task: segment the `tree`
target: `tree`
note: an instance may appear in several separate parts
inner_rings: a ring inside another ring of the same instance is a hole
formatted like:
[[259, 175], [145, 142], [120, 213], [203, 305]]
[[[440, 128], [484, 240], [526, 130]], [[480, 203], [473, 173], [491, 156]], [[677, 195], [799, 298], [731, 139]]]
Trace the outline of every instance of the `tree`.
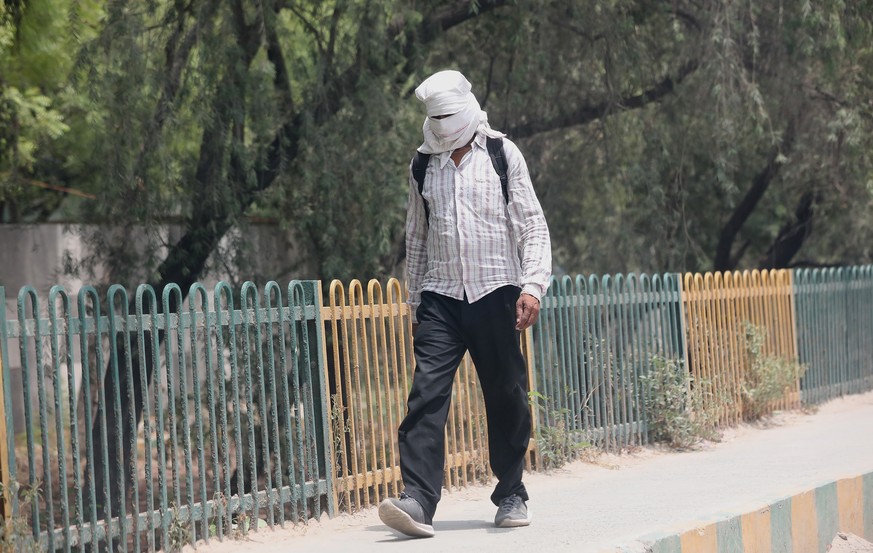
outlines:
[[[392, 13], [391, 7], [341, 2], [326, 6], [321, 3], [282, 5], [275, 1], [250, 5], [239, 0], [224, 2], [154, 4], [142, 11], [129, 10], [125, 2], [109, 3], [104, 30], [87, 53], [93, 64], [87, 74], [105, 84], [95, 91], [95, 101], [106, 107], [102, 125], [113, 133], [104, 137], [103, 152], [107, 161], [104, 179], [117, 183], [92, 206], [103, 222], [122, 215], [129, 221], [145, 221], [157, 206], [167, 206], [177, 212], [184, 224], [184, 235], [167, 249], [148, 280], [159, 296], [171, 282], [186, 291], [199, 277], [219, 241], [274, 184], [284, 181], [301, 158], [314, 163], [336, 163], [337, 157], [318, 157], [336, 150], [320, 137], [341, 121], [368, 121], [391, 125], [390, 101], [382, 100], [382, 110], [369, 112], [383, 98], [396, 97], [418, 66], [416, 48], [433, 40], [439, 33], [504, 4], [498, 1], [480, 3], [475, 13], [467, 3], [451, 2], [418, 16], [411, 11]], [[125, 443], [122, 460], [111, 447], [108, 463], [130, 465], [129, 425], [116, 422], [140, 419], [142, 410], [141, 370], [151, 382], [152, 362], [141, 365], [134, 353], [130, 380], [107, 371], [104, 386], [123, 398], [120, 419], [107, 409], [105, 428], [99, 415], [92, 431], [94, 443]], [[93, 236], [105, 241], [115, 275], [132, 259], [116, 238]], [[106, 505], [104, 472], [100, 458], [93, 469], [99, 505]], [[290, 63], [285, 37], [309, 43], [309, 50], [295, 51], [300, 66]], [[170, 140], [190, 124], [198, 129], [197, 140], [179, 144]], [[349, 168], [359, 169], [353, 162], [374, 153], [345, 149]], [[297, 214], [311, 218], [300, 225], [303, 232], [323, 213], [305, 213], [296, 202]], [[108, 485], [115, 515], [120, 499], [114, 479]], [[391, 129], [386, 127], [383, 135], [357, 141], [375, 148]], [[153, 42], [161, 45], [162, 62], [152, 67]], [[361, 196], [377, 202], [382, 196], [377, 192]], [[371, 241], [359, 241], [359, 246], [372, 248]], [[314, 239], [315, 251], [326, 246]], [[330, 186], [316, 173], [312, 179]], [[178, 308], [175, 296], [169, 310]]]
[[[755, 5], [721, 2], [703, 6], [688, 2], [659, 5], [618, 2], [577, 5], [578, 10], [540, 14], [517, 25], [524, 37], [518, 48], [499, 49], [481, 75], [509, 73], [491, 67], [512, 67], [515, 73], [537, 76], [520, 95], [529, 122], [519, 113], [502, 116], [522, 136], [532, 128], [542, 132], [524, 142], [536, 156], [531, 162], [549, 221], [561, 225], [554, 237], [557, 263], [571, 271], [700, 270], [869, 262], [870, 250], [859, 231], [870, 226], [869, 157], [863, 150], [870, 136], [869, 97], [860, 69], [869, 63], [870, 15], [862, 6]], [[673, 76], [671, 93], [657, 96], [658, 85]], [[499, 97], [500, 83], [491, 82], [490, 95]], [[544, 122], [568, 123], [557, 128]]]
[[[31, 9], [62, 6], [79, 53], [56, 67], [54, 88], [43, 84], [39, 94], [51, 100], [25, 133], [5, 124], [0, 167], [34, 180], [53, 175], [55, 184], [94, 195], [82, 204], [79, 220], [96, 224], [88, 238], [110, 282], [149, 282], [159, 294], [171, 282], [185, 290], [204, 275], [221, 240], [252, 216], [276, 217], [300, 239], [319, 279], [378, 276], [396, 272], [403, 257], [403, 209], [407, 167], [418, 138], [422, 112], [411, 92], [426, 73], [452, 65], [467, 73], [494, 126], [521, 142], [552, 229], [557, 270], [596, 272], [728, 269], [870, 261], [871, 197], [871, 18], [870, 2], [769, 4], [686, 0], [658, 3], [629, 0], [351, 1], [113, 0], [93, 9], [83, 2], [32, 0], [2, 21], [6, 46]], [[0, 46], [0, 64], [24, 67], [25, 52]], [[7, 105], [1, 117], [14, 122], [39, 110]], [[134, 389], [121, 419], [142, 412], [141, 392]], [[31, 166], [13, 160], [25, 143], [35, 145]], [[161, 227], [170, 219], [180, 222], [179, 238], [168, 240]], [[43, 130], [47, 120], [68, 127], [55, 137]], [[134, 382], [153, 371], [149, 362], [134, 368]], [[23, 202], [21, 212], [40, 213], [39, 202]], [[144, 239], [135, 249], [125, 237], [131, 231]]]
[[91, 120], [95, 107], [87, 101], [86, 93], [71, 86], [69, 78], [76, 66], [78, 45], [92, 39], [99, 20], [101, 2], [60, 0], [7, 1], [0, 9], [0, 221], [7, 223], [43, 222], [52, 218], [76, 217], [75, 202], [66, 207], [63, 200], [73, 198], [84, 202], [94, 198], [91, 174], [100, 163], [91, 153], [96, 131]]

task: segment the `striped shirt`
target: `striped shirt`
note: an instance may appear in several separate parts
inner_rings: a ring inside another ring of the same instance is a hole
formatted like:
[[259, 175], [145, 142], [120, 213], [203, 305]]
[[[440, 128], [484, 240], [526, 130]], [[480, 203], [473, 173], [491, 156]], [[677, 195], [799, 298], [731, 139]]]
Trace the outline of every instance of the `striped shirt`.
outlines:
[[[535, 194], [524, 158], [515, 144], [504, 137], [503, 146], [508, 168], [508, 205], [503, 196], [500, 181], [486, 148], [486, 137], [479, 133], [473, 140], [471, 149], [456, 168], [449, 152], [431, 155], [421, 195], [410, 171], [406, 232], [409, 303], [415, 321], [415, 313], [423, 290], [462, 300], [465, 296], [471, 304], [504, 285], [518, 285], [525, 292], [541, 300], [548, 286], [551, 270], [551, 251], [548, 227], [539, 202]], [[426, 216], [422, 199], [422, 194], [427, 201], [430, 214]]]

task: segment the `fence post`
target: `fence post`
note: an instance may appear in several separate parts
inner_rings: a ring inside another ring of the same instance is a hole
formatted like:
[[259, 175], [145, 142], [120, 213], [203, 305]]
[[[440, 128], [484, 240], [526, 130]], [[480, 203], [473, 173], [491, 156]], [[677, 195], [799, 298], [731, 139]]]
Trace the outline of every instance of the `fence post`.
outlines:
[[324, 430], [325, 452], [326, 457], [325, 461], [326, 473], [325, 478], [328, 489], [328, 516], [332, 519], [335, 515], [336, 507], [339, 503], [336, 463], [334, 447], [335, 433], [333, 415], [334, 417], [332, 399], [330, 395], [330, 380], [326, 340], [324, 336], [324, 305], [322, 280], [316, 281], [314, 304], [316, 313], [317, 332], [316, 337], [318, 344], [318, 364], [321, 368], [322, 382], [321, 381], [322, 408], [325, 414]]
[[[529, 392], [536, 392], [536, 381], [534, 371], [534, 362], [535, 352], [533, 342], [533, 325], [523, 331], [521, 337], [527, 371]], [[529, 407], [532, 416], [531, 433], [528, 449], [526, 456], [526, 462], [528, 470], [535, 470], [533, 459], [539, 457], [536, 438], [539, 430], [538, 411], [533, 403], [529, 403]]]
[[[799, 336], [796, 300], [795, 274], [794, 269], [786, 269], [787, 279], [789, 306], [790, 330], [792, 334], [789, 345], [791, 349], [790, 354], [790, 358], [799, 365], [800, 361]], [[801, 389], [801, 384], [799, 374], [796, 383], [796, 397], [792, 404], [792, 408], [796, 408], [803, 405], [803, 395]]]
[[[0, 514], [4, 519], [8, 518], [9, 511], [6, 500], [6, 492], [8, 489], [8, 476], [7, 461], [8, 449], [6, 445], [7, 431], [5, 416], [6, 413], [4, 397], [5, 394], [0, 394], [0, 479], [2, 482], [4, 492], [0, 498]], [[0, 384], [4, 389], [6, 380], [2, 355], [0, 355]]]
[[0, 286], [0, 296], [3, 300], [0, 304], [0, 480], [2, 480], [3, 492], [0, 496], [0, 515], [5, 519], [10, 518], [13, 513], [15, 500], [8, 495], [10, 490], [9, 485], [14, 475], [14, 466], [10, 462], [10, 452], [14, 453], [14, 438], [8, 431], [12, 427], [11, 411], [7, 413], [7, 398], [11, 398], [11, 379], [7, 374], [8, 361], [7, 356], [6, 307], [5, 287]]
[[[680, 314], [680, 332], [683, 341], [682, 350], [682, 358], [685, 375], [694, 375], [693, 369], [689, 355], [689, 347], [697, 347], [695, 342], [697, 330], [694, 325], [699, 321], [694, 321], [692, 310], [692, 301], [697, 300], [699, 290], [694, 285], [694, 273], [687, 272], [676, 278], [677, 282], [679, 294]], [[690, 402], [690, 387], [686, 388], [687, 396]]]

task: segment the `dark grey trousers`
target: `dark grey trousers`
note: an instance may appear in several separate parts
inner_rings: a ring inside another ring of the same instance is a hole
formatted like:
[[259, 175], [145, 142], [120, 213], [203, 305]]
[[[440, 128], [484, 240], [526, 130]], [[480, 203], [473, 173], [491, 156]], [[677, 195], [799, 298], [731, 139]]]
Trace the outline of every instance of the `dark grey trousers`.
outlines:
[[473, 303], [423, 291], [417, 314], [419, 324], [414, 341], [416, 367], [407, 406], [407, 414], [399, 429], [400, 466], [406, 493], [420, 502], [429, 518], [433, 518], [443, 485], [445, 426], [450, 405], [453, 379], [465, 352], [469, 351], [476, 368], [485, 400], [488, 430], [490, 466], [499, 481], [491, 497], [496, 506], [503, 497], [516, 494], [527, 500], [528, 496], [522, 481], [524, 459], [531, 433], [531, 418], [527, 393], [528, 387], [525, 363], [520, 349], [519, 332], [515, 330], [517, 300], [521, 291], [516, 286], [504, 286]]

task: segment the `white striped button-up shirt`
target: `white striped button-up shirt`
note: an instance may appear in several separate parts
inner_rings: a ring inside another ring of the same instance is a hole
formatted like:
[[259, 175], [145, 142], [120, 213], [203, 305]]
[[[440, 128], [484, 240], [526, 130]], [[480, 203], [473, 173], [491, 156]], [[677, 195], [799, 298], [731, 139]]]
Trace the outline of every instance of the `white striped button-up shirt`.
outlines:
[[[500, 287], [507, 285], [519, 286], [525, 292], [541, 300], [548, 286], [551, 270], [551, 252], [549, 232], [540, 204], [535, 194], [524, 158], [515, 144], [504, 137], [503, 146], [508, 168], [508, 205], [504, 198], [500, 181], [486, 147], [486, 137], [480, 134], [474, 138], [471, 149], [456, 168], [449, 152], [431, 155], [421, 196], [417, 184], [410, 171], [406, 232], [409, 303], [414, 321], [422, 290], [474, 302]], [[429, 220], [425, 212], [422, 195], [428, 202]]]

